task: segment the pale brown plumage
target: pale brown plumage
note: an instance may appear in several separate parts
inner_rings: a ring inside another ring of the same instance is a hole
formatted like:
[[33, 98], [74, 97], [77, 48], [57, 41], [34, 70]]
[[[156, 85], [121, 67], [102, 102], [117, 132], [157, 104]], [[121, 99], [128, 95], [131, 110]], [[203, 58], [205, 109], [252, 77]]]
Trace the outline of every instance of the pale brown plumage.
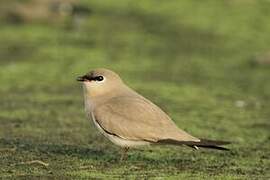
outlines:
[[94, 115], [96, 120], [100, 125], [104, 129], [108, 132], [116, 135], [124, 139], [135, 140], [143, 140], [151, 142], [157, 142], [163, 139], [171, 139], [181, 141], [198, 141], [200, 140], [190, 135], [177, 127], [171, 119], [158, 107], [149, 101], [139, 96], [133, 96], [125, 96], [115, 97], [109, 100], [105, 103], [99, 106], [94, 109]]
[[123, 147], [129, 148], [137, 145], [158, 144], [186, 145], [198, 149], [198, 147], [211, 148], [223, 150], [227, 149], [217, 145], [223, 145], [229, 142], [219, 141], [204, 140], [197, 138], [178, 128], [168, 115], [157, 106], [125, 85], [119, 76], [115, 73], [106, 69], [97, 69], [77, 79], [84, 82], [84, 90], [86, 110], [89, 117], [91, 117], [95, 124], [102, 133], [114, 143]]

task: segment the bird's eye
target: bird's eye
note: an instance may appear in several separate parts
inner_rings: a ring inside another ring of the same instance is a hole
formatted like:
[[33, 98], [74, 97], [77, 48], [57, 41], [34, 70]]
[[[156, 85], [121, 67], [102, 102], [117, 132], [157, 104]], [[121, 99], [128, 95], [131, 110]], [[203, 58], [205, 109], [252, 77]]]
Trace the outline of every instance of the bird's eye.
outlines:
[[96, 79], [98, 81], [102, 81], [104, 79], [103, 76], [97, 76]]

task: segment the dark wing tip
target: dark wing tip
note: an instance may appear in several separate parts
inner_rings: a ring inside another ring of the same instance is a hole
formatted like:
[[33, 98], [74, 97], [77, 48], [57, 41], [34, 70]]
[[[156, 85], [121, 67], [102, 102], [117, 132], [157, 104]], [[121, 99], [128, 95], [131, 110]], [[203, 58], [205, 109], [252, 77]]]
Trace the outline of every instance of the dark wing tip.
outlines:
[[198, 142], [192, 141], [179, 141], [171, 139], [161, 139], [163, 140], [159, 140], [157, 143], [163, 144], [180, 145], [186, 145], [193, 148], [197, 150], [197, 149], [202, 148], [207, 148], [211, 149], [222, 150], [229, 151], [229, 149], [224, 147], [219, 147], [222, 145], [230, 144], [230, 142], [224, 141], [218, 141], [212, 140], [200, 139], [202, 140]]
[[200, 142], [204, 144], [208, 144], [219, 145], [224, 145], [231, 144], [231, 142], [227, 141], [213, 140], [204, 139], [200, 139]]

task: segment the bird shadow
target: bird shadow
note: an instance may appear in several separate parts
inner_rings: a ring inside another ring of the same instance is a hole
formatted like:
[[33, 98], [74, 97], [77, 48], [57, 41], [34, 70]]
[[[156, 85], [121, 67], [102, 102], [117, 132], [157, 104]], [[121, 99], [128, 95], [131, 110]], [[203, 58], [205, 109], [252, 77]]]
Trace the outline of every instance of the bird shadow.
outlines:
[[7, 139], [3, 138], [1, 139], [0, 140], [0, 147], [5, 148], [15, 148], [18, 152], [22, 151], [26, 151], [34, 153], [51, 154], [59, 155], [76, 156], [80, 158], [90, 158], [98, 156], [104, 156], [105, 152], [102, 150], [77, 145], [65, 144], [58, 143], [58, 144], [46, 142], [38, 142], [30, 140], [20, 139]]
[[[79, 158], [96, 160], [98, 156], [99, 160], [109, 160], [120, 161], [121, 151], [123, 149], [111, 145], [109, 149], [106, 145], [100, 145], [100, 147], [94, 147], [90, 145], [89, 146], [83, 145], [66, 144], [60, 143], [54, 143], [43, 141], [45, 142], [41, 142], [37, 140], [24, 139], [20, 138], [0, 138], [0, 149], [16, 149], [17, 152], [25, 152], [41, 154], [65, 155], [66, 156], [75, 156]], [[159, 160], [151, 157], [144, 156], [144, 153], [151, 153], [154, 151], [150, 149], [133, 149], [128, 152], [128, 158], [122, 162], [135, 161], [146, 161], [150, 162], [157, 161]]]
[[0, 138], [0, 149], [16, 149], [16, 153], [29, 153], [35, 156], [37, 155], [42, 157], [61, 156], [65, 156], [76, 157], [80, 159], [87, 160], [95, 161], [102, 164], [106, 166], [107, 163], [115, 162], [117, 166], [125, 166], [131, 164], [140, 167], [144, 168], [152, 165], [169, 166], [176, 167], [183, 170], [187, 169], [191, 167], [195, 164], [201, 164], [205, 163], [204, 159], [196, 158], [196, 153], [191, 152], [193, 151], [180, 150], [181, 156], [175, 156], [173, 149], [171, 153], [164, 155], [164, 153], [159, 154], [158, 150], [156, 151], [148, 148], [144, 149], [136, 149], [129, 151], [127, 160], [122, 161], [120, 160], [121, 154], [121, 149], [113, 146], [107, 147], [94, 147], [83, 145], [76, 145], [56, 143], [43, 142], [39, 142], [31, 140], [22, 139], [6, 138]]

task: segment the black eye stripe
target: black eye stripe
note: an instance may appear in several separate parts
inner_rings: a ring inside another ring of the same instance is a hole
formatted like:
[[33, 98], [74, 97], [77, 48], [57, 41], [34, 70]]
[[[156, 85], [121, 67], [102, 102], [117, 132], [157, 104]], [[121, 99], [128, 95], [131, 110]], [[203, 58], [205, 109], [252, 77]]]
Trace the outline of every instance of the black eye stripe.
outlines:
[[96, 76], [98, 77], [94, 77], [93, 80], [98, 81], [102, 81], [104, 79], [103, 76]]
[[83, 78], [88, 80], [91, 81], [103, 81], [104, 79], [104, 77], [102, 76], [94, 76], [90, 75], [86, 75], [84, 76], [83, 77]]

